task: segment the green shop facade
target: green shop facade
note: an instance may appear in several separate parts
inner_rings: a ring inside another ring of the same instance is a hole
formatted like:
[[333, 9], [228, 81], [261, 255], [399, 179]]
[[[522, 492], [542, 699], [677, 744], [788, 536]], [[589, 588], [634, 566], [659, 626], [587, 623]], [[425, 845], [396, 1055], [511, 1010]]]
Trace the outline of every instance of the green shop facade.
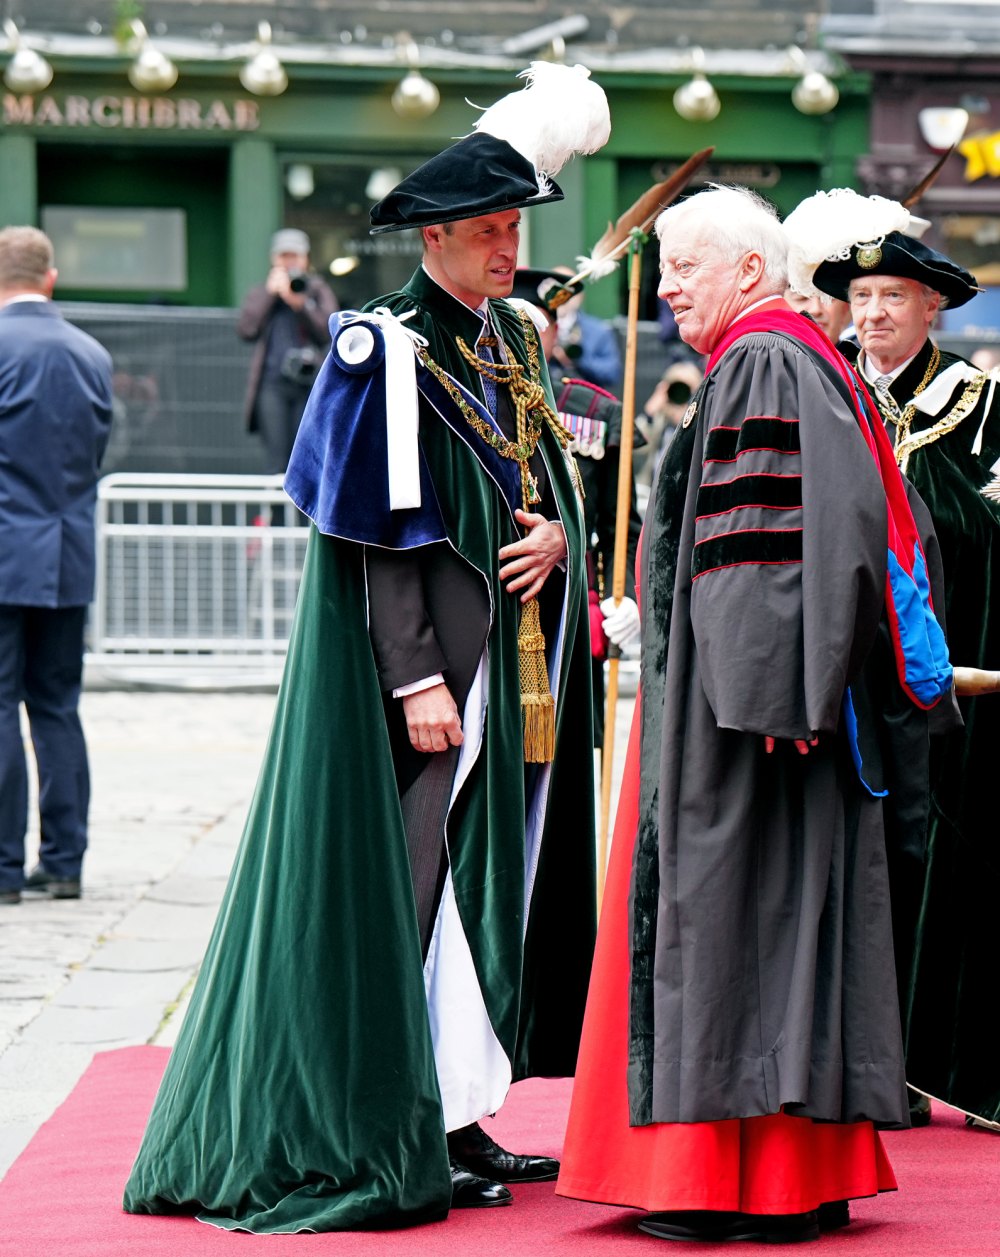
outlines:
[[[0, 88], [0, 224], [33, 223], [48, 231], [57, 245], [58, 299], [108, 343], [127, 326], [128, 336], [163, 343], [170, 329], [210, 315], [218, 324], [218, 352], [198, 385], [202, 394], [227, 394], [217, 407], [221, 432], [207, 457], [234, 470], [252, 470], [254, 457], [235, 437], [245, 358], [239, 345], [220, 366], [223, 342], [232, 348], [232, 313], [248, 288], [266, 275], [270, 234], [279, 226], [302, 226], [313, 241], [313, 264], [328, 277], [342, 307], [353, 307], [404, 282], [420, 260], [417, 232], [368, 236], [368, 207], [421, 161], [470, 129], [474, 109], [517, 87], [517, 65], [427, 71], [440, 91], [440, 106], [419, 122], [398, 117], [390, 104], [399, 69], [296, 67], [287, 91], [278, 97], [253, 97], [219, 74], [187, 72], [169, 93], [143, 95], [128, 84], [125, 61], [112, 73], [105, 64], [58, 65], [51, 87], [33, 95]], [[594, 69], [612, 105], [612, 140], [599, 154], [571, 162], [558, 177], [567, 199], [526, 215], [522, 263], [571, 266], [635, 198], [697, 149], [715, 146], [704, 178], [756, 187], [784, 213], [817, 188], [855, 184], [855, 160], [868, 149], [868, 79], [859, 73], [838, 79], [840, 103], [824, 116], [805, 116], [792, 107], [789, 78], [712, 75], [723, 108], [713, 122], [685, 122], [673, 108], [673, 93], [688, 76]], [[200, 469], [205, 464], [189, 457], [194, 430], [177, 431], [173, 445], [153, 458], [119, 450], [119, 465], [153, 470]], [[590, 290], [587, 309], [606, 317], [621, 316], [626, 306], [623, 272]], [[655, 319], [656, 253], [652, 243], [645, 251], [641, 318]], [[208, 332], [178, 352], [188, 378]], [[155, 390], [162, 400], [172, 391], [160, 377]], [[204, 447], [206, 425], [198, 422], [196, 443]], [[137, 371], [122, 368], [131, 388]]]

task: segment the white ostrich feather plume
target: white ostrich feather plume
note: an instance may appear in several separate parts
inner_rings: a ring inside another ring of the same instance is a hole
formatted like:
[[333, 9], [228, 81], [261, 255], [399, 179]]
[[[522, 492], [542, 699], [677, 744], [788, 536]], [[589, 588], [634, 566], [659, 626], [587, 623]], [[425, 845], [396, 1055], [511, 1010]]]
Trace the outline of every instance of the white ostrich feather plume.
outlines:
[[526, 81], [525, 88], [510, 93], [485, 110], [474, 124], [475, 128], [507, 142], [535, 166], [542, 191], [547, 190], [547, 179], [555, 176], [573, 155], [593, 153], [607, 143], [610, 135], [610, 115], [607, 99], [602, 88], [590, 78], [590, 70], [581, 65], [568, 66], [536, 60], [518, 76]]
[[621, 259], [620, 257], [609, 258], [611, 257], [596, 258], [592, 255], [577, 255], [576, 260], [577, 271], [586, 272], [587, 282], [595, 282], [612, 274], [617, 270]]
[[[850, 189], [842, 188], [817, 193], [801, 202], [784, 220], [784, 230], [789, 243], [788, 266], [788, 282], [793, 291], [812, 297], [818, 292], [812, 281], [817, 267], [824, 261], [847, 260], [855, 245], [880, 245], [886, 236], [894, 231], [913, 234], [910, 211], [897, 202], [876, 195], [865, 197]], [[915, 226], [923, 220], [913, 220]]]

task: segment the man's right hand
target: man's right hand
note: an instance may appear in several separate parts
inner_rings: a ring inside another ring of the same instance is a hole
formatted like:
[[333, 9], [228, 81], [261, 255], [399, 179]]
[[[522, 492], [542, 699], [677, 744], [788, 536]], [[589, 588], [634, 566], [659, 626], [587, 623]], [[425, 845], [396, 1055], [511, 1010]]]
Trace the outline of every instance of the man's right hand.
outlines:
[[403, 709], [412, 746], [417, 750], [428, 753], [446, 750], [450, 745], [457, 746], [462, 744], [464, 737], [457, 706], [446, 684], [442, 683], [402, 698]]

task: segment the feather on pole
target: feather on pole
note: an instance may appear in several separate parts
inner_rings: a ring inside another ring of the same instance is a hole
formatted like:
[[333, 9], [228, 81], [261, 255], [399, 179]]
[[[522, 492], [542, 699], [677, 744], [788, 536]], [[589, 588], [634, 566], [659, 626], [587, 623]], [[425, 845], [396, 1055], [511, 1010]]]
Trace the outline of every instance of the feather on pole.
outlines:
[[953, 144], [935, 163], [927, 173], [902, 200], [901, 203], [905, 208], [910, 209], [919, 202], [923, 196], [936, 180], [945, 164], [955, 151], [957, 146]]
[[647, 233], [659, 213], [675, 200], [688, 184], [693, 176], [710, 158], [715, 148], [709, 147], [694, 154], [669, 178], [654, 185], [640, 196], [606, 231], [587, 257], [578, 258], [579, 272], [566, 282], [567, 287], [582, 280], [594, 281], [613, 273], [628, 245], [633, 228]]

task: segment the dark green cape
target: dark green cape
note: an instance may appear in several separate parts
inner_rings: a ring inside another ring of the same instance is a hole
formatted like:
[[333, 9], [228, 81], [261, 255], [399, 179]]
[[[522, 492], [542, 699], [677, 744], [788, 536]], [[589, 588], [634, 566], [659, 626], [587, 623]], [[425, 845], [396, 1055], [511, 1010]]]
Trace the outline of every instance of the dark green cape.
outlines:
[[[420, 1221], [448, 1210], [451, 1184], [404, 832], [378, 679], [365, 619], [364, 547], [312, 532], [274, 725], [251, 813], [202, 971], [126, 1189], [125, 1208], [133, 1212], [191, 1212], [221, 1227], [266, 1232], [342, 1229]], [[454, 548], [489, 582], [495, 615], [488, 639], [489, 697], [480, 752], [448, 820], [456, 900], [494, 1032], [511, 1064], [512, 1076], [573, 1073], [594, 934], [593, 803], [589, 725], [590, 692], [582, 529], [568, 468], [554, 438], [543, 436], [545, 457], [570, 546], [562, 663], [558, 672], [557, 755], [547, 774], [545, 821], [525, 926], [524, 790], [516, 645], [517, 603], [497, 582], [497, 549], [518, 535], [506, 502], [447, 424], [421, 409], [421, 444]], [[437, 289], [415, 323], [443, 359], [454, 342], [438, 323], [472, 314]], [[505, 304], [496, 317], [507, 344], [524, 353], [519, 321]], [[400, 310], [416, 304], [409, 291], [394, 302]]]

